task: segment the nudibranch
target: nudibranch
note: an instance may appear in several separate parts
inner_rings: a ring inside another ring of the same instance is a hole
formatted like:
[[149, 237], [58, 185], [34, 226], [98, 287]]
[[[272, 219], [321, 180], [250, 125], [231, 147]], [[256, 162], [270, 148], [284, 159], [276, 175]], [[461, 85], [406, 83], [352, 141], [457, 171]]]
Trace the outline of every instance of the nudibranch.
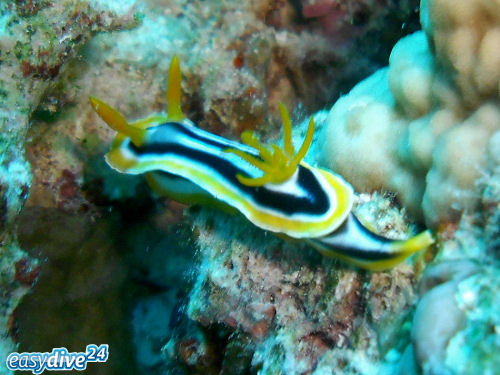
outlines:
[[149, 185], [158, 193], [187, 204], [212, 204], [240, 212], [255, 225], [283, 236], [305, 240], [325, 256], [333, 256], [368, 269], [382, 269], [391, 267], [413, 253], [430, 245], [434, 240], [428, 230], [406, 241], [390, 240], [375, 234], [365, 228], [353, 214], [354, 190], [342, 177], [327, 170], [311, 166], [303, 161], [313, 138], [314, 121], [311, 117], [305, 139], [298, 152], [292, 144], [291, 122], [286, 108], [280, 103], [280, 111], [283, 121], [284, 147], [262, 145], [253, 132], [243, 132], [242, 137], [243, 144], [223, 138], [200, 129], [185, 117], [181, 109], [181, 73], [178, 60], [175, 56], [170, 66], [167, 90], [167, 114], [158, 114], [130, 123], [118, 111], [95, 97], [90, 98], [91, 106], [110, 127], [118, 132], [106, 157], [107, 163], [118, 172], [132, 174], [145, 174]]

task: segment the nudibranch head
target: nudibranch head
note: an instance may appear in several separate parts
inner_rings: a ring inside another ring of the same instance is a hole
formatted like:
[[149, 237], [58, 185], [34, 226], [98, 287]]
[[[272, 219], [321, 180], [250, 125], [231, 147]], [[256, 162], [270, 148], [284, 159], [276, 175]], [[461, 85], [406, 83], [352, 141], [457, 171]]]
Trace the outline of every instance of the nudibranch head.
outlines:
[[295, 155], [295, 150], [292, 142], [290, 117], [286, 108], [281, 102], [279, 106], [283, 122], [284, 146], [285, 147], [281, 148], [275, 144], [267, 147], [260, 143], [258, 136], [254, 132], [248, 131], [244, 132], [241, 137], [243, 143], [257, 150], [259, 153], [258, 157], [246, 153], [236, 148], [230, 148], [224, 151], [234, 153], [263, 172], [262, 176], [253, 178], [244, 176], [240, 174], [237, 175], [239, 182], [247, 186], [262, 186], [268, 183], [277, 184], [283, 183], [291, 178], [296, 171], [299, 164], [305, 156], [312, 142], [314, 131], [314, 118], [311, 117], [305, 139], [299, 151]]

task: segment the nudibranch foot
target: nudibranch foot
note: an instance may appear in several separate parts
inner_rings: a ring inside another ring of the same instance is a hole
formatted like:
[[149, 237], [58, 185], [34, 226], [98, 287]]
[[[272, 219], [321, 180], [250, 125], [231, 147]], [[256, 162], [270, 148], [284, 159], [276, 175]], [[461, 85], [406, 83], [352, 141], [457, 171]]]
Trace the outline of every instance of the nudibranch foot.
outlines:
[[393, 267], [414, 253], [428, 247], [434, 243], [434, 239], [429, 229], [407, 240], [393, 240], [376, 234], [366, 228], [355, 215], [351, 212], [343, 225], [334, 232], [327, 236], [306, 240], [308, 243], [324, 256], [337, 258], [362, 268], [374, 271], [378, 271], [388, 269]]

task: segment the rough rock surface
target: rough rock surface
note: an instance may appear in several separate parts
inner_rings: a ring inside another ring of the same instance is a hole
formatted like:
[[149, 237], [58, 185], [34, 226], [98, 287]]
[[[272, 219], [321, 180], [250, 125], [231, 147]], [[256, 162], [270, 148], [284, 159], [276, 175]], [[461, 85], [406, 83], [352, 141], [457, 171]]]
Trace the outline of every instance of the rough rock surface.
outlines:
[[425, 220], [427, 225], [434, 228], [459, 221], [461, 213], [478, 208], [481, 194], [476, 183], [482, 175], [492, 173], [489, 167], [499, 145], [491, 141], [500, 129], [499, 85], [500, 81], [500, 55], [497, 48], [499, 27], [498, 4], [494, 1], [465, 1], [456, 7], [454, 2], [443, 0], [422, 1], [420, 17], [424, 31], [418, 32], [400, 40], [392, 50], [388, 68], [380, 70], [359, 84], [346, 96], [341, 98], [330, 111], [323, 149], [323, 162], [350, 180], [359, 191], [384, 189], [396, 192], [401, 202], [415, 216]]

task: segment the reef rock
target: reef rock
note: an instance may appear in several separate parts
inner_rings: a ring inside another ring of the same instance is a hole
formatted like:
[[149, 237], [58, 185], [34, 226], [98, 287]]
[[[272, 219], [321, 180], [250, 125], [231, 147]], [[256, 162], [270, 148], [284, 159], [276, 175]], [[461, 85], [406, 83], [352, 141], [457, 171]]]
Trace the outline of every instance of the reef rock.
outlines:
[[[0, 344], [0, 356], [3, 362], [7, 354], [15, 349], [12, 338], [16, 333], [14, 319], [12, 314], [22, 297], [34, 284], [40, 271], [39, 262], [29, 257], [18, 245], [16, 234], [16, 219], [29, 193], [32, 180], [32, 171], [25, 155], [26, 138], [33, 112], [39, 107], [43, 97], [51, 90], [69, 60], [74, 57], [81, 46], [95, 32], [124, 26], [132, 21], [125, 7], [121, 7], [121, 12], [111, 10], [106, 6], [91, 6], [89, 2], [68, 0], [56, 2], [32, 1], [0, 2], [0, 169], [0, 272], [2, 276], [0, 282], [1, 295], [0, 330], [2, 338]], [[0, 373], [8, 373], [3, 364], [0, 368]], [[56, 105], [51, 105], [49, 109], [56, 111]]]
[[[171, 313], [175, 315], [189, 283], [180, 282], [181, 275], [190, 271], [192, 245], [183, 223], [177, 228], [184, 207], [171, 202], [152, 198], [141, 178], [119, 176], [104, 164], [103, 157], [113, 134], [96, 117], [88, 103], [88, 96], [96, 95], [114, 105], [131, 119], [165, 109], [164, 89], [168, 63], [176, 53], [182, 61], [184, 110], [201, 127], [236, 138], [242, 130], [258, 128], [267, 136], [276, 133], [277, 102], [282, 100], [291, 107], [301, 102], [308, 111], [313, 111], [334, 99], [365, 72], [371, 72], [380, 65], [380, 56], [386, 52], [363, 38], [351, 39], [349, 32], [343, 35], [344, 41], [363, 48], [332, 48], [332, 43], [302, 18], [294, 7], [298, 2], [278, 1], [193, 1], [177, 0], [140, 2], [133, 0], [48, 1], [47, 0], [0, 2], [0, 152], [0, 210], [2, 310], [0, 314], [1, 348], [3, 357], [15, 348], [12, 338], [20, 341], [18, 350], [49, 350], [51, 346], [70, 345], [80, 348], [82, 342], [89, 342], [89, 332], [100, 332], [116, 353], [130, 361], [109, 360], [108, 368], [134, 370], [130, 336], [136, 340], [139, 365], [146, 371], [162, 371], [161, 345], [172, 331], [167, 322], [158, 321]], [[368, 19], [365, 11], [353, 28], [376, 40], [387, 18], [391, 20], [391, 32], [384, 34], [385, 47], [412, 28], [401, 28], [403, 14], [417, 15], [410, 1], [385, 13], [383, 5], [373, 4], [378, 12]], [[247, 349], [253, 357], [252, 337], [265, 337], [266, 321], [228, 340], [223, 367], [229, 375], [240, 347]], [[130, 332], [125, 312], [129, 299], [136, 297], [135, 289], [162, 292], [138, 302], [134, 310], [134, 331]], [[193, 344], [180, 340], [178, 360], [190, 363]], [[67, 327], [76, 326], [80, 316], [90, 311], [87, 325], [71, 329], [71, 343], [68, 338]], [[48, 318], [65, 321], [47, 335], [43, 334]], [[110, 274], [111, 283], [101, 282], [98, 289], [90, 281]], [[19, 307], [17, 302], [38, 281], [31, 293]], [[198, 345], [199, 358], [214, 358], [203, 354], [203, 345]], [[350, 13], [339, 20], [343, 24], [350, 24]], [[335, 328], [340, 332], [350, 332], [352, 326]], [[337, 78], [335, 85], [324, 86], [325, 81]], [[207, 353], [218, 353], [208, 346]], [[155, 335], [147, 335], [148, 330], [155, 330]], [[213, 337], [205, 332], [198, 337]], [[42, 263], [31, 259], [40, 256]], [[54, 302], [45, 295], [55, 296]]]
[[[208, 328], [221, 325], [233, 333], [230, 337], [250, 337], [255, 345], [245, 354], [251, 358], [250, 374], [257, 370], [262, 374], [317, 374], [331, 373], [354, 374], [375, 374], [392, 367], [398, 361], [382, 361], [388, 352], [402, 350], [409, 341], [409, 313], [416, 299], [415, 286], [418, 275], [409, 264], [404, 263], [387, 272], [373, 273], [361, 273], [333, 260], [324, 258], [303, 244], [283, 241], [250, 225], [244, 219], [203, 211], [198, 217], [195, 226], [198, 236], [201, 262], [187, 306], [187, 316]], [[357, 213], [371, 219], [378, 214], [392, 218], [385, 228], [382, 220], [374, 225], [384, 234], [400, 236], [408, 229], [400, 212], [388, 203], [387, 198], [376, 196], [359, 205]], [[222, 351], [220, 362], [227, 355]], [[180, 346], [170, 343], [170, 347]]]
[[389, 61], [389, 67], [380, 70], [359, 84], [347, 95], [338, 100], [329, 113], [328, 126], [324, 140], [322, 162], [351, 181], [358, 191], [370, 191], [380, 189], [395, 191], [403, 205], [414, 215], [424, 219], [428, 226], [435, 228], [446, 223], [457, 222], [462, 212], [475, 209], [479, 203], [481, 194], [476, 183], [481, 175], [490, 173], [490, 160], [497, 151], [490, 151], [499, 144], [493, 144], [494, 135], [500, 130], [499, 86], [500, 82], [500, 23], [498, 2], [471, 0], [456, 2], [444, 0], [422, 1], [420, 18], [424, 30], [403, 38], [394, 46]]

